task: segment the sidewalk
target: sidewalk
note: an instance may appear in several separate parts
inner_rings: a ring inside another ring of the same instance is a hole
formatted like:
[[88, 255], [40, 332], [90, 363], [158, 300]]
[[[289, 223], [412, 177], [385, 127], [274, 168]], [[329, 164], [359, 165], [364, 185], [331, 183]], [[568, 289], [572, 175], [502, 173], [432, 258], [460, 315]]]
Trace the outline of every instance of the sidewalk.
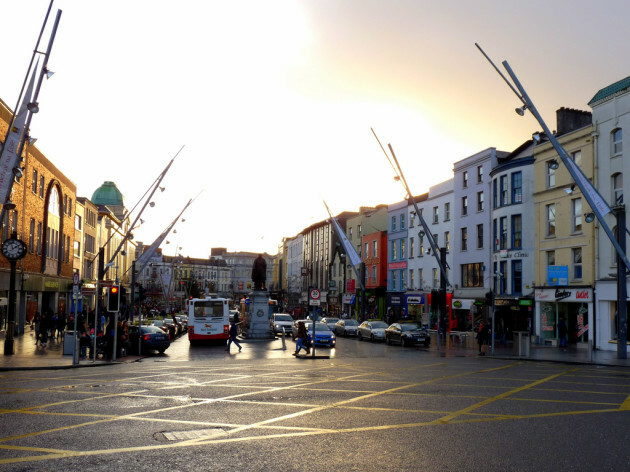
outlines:
[[89, 359], [80, 360], [79, 365], [73, 366], [73, 362], [72, 355], [63, 355], [63, 343], [62, 339], [49, 339], [45, 348], [39, 345], [35, 347], [35, 333], [27, 327], [24, 335], [20, 335], [14, 338], [14, 355], [4, 355], [5, 331], [0, 331], [0, 371], [15, 370], [58, 369], [62, 369], [80, 367], [88, 367], [108, 365], [123, 363], [134, 362], [143, 357], [140, 356], [128, 356], [121, 358], [116, 361], [100, 360], [93, 361]]
[[[0, 330], [0, 371], [15, 370], [48, 369], [64, 369], [68, 368], [101, 366], [139, 361], [143, 356], [126, 356], [116, 361], [98, 360], [80, 360], [78, 366], [72, 366], [72, 355], [63, 355], [63, 344], [61, 340], [49, 340], [46, 347], [35, 346], [35, 333], [27, 329], [24, 335], [16, 336], [14, 343], [14, 354], [8, 357], [3, 354], [4, 350], [5, 332]], [[503, 347], [496, 343], [494, 354], [489, 353], [482, 358], [495, 358], [499, 359], [591, 365], [630, 367], [630, 359], [618, 360], [616, 351], [605, 351], [597, 350], [592, 352], [591, 359], [587, 350], [571, 348], [565, 349], [531, 344], [528, 357], [514, 355], [512, 346]], [[473, 348], [466, 348], [457, 343], [450, 345], [446, 349], [443, 342], [438, 350], [433, 337], [429, 351], [430, 355], [437, 357], [475, 357], [479, 356], [477, 345]]]

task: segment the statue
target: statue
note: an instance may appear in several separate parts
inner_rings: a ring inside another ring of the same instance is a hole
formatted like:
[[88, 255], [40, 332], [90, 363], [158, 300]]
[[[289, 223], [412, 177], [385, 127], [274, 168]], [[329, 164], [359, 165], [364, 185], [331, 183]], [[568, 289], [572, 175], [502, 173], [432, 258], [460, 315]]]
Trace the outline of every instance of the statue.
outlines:
[[261, 253], [255, 260], [253, 264], [251, 277], [254, 284], [254, 290], [264, 290], [265, 288], [266, 274], [267, 264]]

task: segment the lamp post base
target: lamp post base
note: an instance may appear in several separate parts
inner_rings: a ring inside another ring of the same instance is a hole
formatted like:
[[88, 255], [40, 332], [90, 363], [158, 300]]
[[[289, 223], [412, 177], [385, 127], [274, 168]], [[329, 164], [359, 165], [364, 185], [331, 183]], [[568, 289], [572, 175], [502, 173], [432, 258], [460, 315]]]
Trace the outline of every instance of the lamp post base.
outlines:
[[4, 355], [13, 355], [14, 353], [14, 339], [6, 339], [4, 345]]

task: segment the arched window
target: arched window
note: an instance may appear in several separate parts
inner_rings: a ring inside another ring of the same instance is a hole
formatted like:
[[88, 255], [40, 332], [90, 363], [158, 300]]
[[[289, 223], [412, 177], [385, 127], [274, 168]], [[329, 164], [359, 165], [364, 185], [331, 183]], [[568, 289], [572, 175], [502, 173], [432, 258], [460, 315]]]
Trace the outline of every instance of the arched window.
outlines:
[[623, 129], [620, 128], [613, 130], [611, 134], [612, 142], [612, 154], [614, 155], [622, 153], [622, 130]]
[[60, 216], [59, 205], [59, 195], [57, 190], [54, 186], [51, 190], [49, 201], [48, 209], [49, 213], [50, 213], [58, 217]]
[[612, 175], [612, 190], [613, 194], [612, 195], [613, 201], [615, 206], [623, 204], [623, 173], [617, 173]]

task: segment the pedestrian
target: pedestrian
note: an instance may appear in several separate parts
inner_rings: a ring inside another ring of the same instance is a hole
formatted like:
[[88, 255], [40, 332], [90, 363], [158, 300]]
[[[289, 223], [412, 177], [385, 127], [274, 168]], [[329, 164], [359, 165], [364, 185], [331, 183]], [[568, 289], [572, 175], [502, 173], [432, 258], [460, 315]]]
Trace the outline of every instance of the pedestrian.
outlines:
[[303, 347], [306, 351], [306, 355], [310, 354], [310, 349], [308, 345], [308, 336], [304, 321], [300, 320], [298, 323], [298, 327], [296, 339], [296, 349], [293, 355], [297, 356]]
[[61, 313], [58, 317], [57, 322], [57, 337], [58, 339], [63, 338], [63, 334], [66, 323], [66, 315]]
[[90, 338], [89, 333], [86, 322], [84, 317], [80, 317], [78, 320], [78, 324], [77, 329], [79, 333], [80, 359], [87, 359], [87, 351], [90, 346]]
[[559, 346], [561, 348], [566, 348], [567, 346], [567, 327], [564, 318], [560, 318], [558, 322], [558, 326]]
[[229, 333], [229, 337], [226, 349], [225, 350], [229, 352], [230, 351], [230, 347], [232, 342], [238, 347], [239, 351], [239, 353], [242, 349], [236, 338], [237, 338], [237, 323], [233, 320], [230, 325]]
[[479, 352], [480, 355], [485, 355], [485, 353], [482, 348], [486, 341], [487, 328], [483, 321], [481, 321], [478, 330], [476, 337], [478, 342]]
[[41, 345], [42, 347], [46, 347], [48, 332], [49, 326], [49, 322], [48, 317], [46, 311], [41, 315], [39, 326], [40, 338]]
[[33, 319], [33, 323], [35, 328], [35, 334], [36, 340], [35, 344], [37, 347], [39, 340], [40, 342], [40, 328], [41, 318], [39, 312], [37, 312]]

